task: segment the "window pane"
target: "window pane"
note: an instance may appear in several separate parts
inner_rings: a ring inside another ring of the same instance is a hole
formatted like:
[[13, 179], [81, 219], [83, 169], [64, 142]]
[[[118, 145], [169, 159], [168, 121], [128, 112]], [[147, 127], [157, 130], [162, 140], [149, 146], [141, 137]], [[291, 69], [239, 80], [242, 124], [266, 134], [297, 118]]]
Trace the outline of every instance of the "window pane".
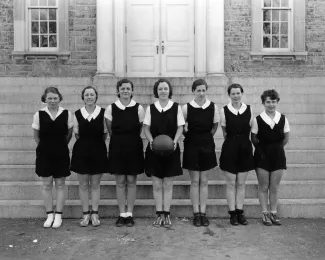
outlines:
[[288, 0], [282, 0], [281, 2], [281, 6], [284, 7], [288, 7]]
[[40, 20], [48, 20], [48, 12], [47, 14], [48, 10], [46, 9], [40, 9]]
[[56, 0], [48, 0], [48, 6], [56, 6]]
[[48, 36], [46, 35], [41, 35], [41, 46], [39, 47], [48, 47]]
[[271, 0], [264, 0], [264, 7], [271, 7]]
[[280, 7], [280, 0], [273, 0], [273, 7]]
[[43, 34], [48, 33], [47, 26], [47, 22], [40, 22], [40, 33]]
[[270, 23], [264, 23], [263, 28], [264, 35], [265, 34], [270, 34], [271, 33], [270, 30]]
[[49, 47], [57, 47], [57, 44], [56, 35], [50, 35], [49, 40]]
[[49, 20], [56, 20], [56, 9], [49, 9]]
[[279, 34], [279, 23], [272, 23], [272, 34]]
[[33, 47], [39, 47], [39, 36], [37, 35], [32, 35], [32, 44], [31, 42], [32, 46]]
[[272, 13], [272, 21], [279, 21], [279, 10], [273, 10]]
[[39, 20], [39, 9], [31, 9], [31, 19], [34, 20]]
[[30, 6], [38, 6], [38, 0], [30, 0]]
[[285, 23], [281, 23], [281, 29], [280, 34], [288, 35], [288, 24], [286, 21]]
[[39, 22], [32, 22], [32, 31], [31, 29], [32, 33], [39, 33]]
[[39, 0], [39, 5], [42, 6], [47, 6], [47, 0]]
[[56, 22], [49, 22], [49, 33], [57, 33], [56, 24]]
[[263, 48], [270, 48], [270, 37], [265, 37], [264, 35], [263, 40]]
[[277, 36], [272, 36], [272, 48], [279, 48], [279, 37]]
[[282, 36], [281, 39], [281, 48], [288, 48], [288, 37], [286, 36]]
[[281, 21], [288, 21], [288, 11], [286, 10], [282, 10], [281, 13]]
[[270, 21], [271, 19], [271, 11], [269, 10], [264, 10], [263, 13], [263, 21]]

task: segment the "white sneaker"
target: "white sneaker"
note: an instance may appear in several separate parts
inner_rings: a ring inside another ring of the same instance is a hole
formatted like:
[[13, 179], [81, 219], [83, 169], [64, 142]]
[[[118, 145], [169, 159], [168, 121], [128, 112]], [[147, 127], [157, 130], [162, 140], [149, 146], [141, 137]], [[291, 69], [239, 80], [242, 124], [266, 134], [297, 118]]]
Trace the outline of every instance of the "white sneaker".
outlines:
[[54, 222], [53, 223], [52, 227], [55, 228], [59, 228], [61, 226], [62, 222], [62, 214], [55, 214]]
[[48, 215], [47, 213], [47, 218], [43, 225], [44, 228], [48, 228], [52, 226], [54, 218], [54, 213], [49, 213]]

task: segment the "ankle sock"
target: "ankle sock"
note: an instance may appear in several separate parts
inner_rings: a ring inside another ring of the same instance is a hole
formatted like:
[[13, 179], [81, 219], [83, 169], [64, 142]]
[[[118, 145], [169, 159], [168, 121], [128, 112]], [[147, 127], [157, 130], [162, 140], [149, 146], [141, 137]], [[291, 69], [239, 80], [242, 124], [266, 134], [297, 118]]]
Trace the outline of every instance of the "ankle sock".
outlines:
[[276, 211], [270, 211], [270, 213], [275, 214], [278, 212]]
[[125, 215], [126, 213], [126, 217], [133, 217], [133, 216], [132, 212], [126, 212]]
[[120, 213], [120, 217], [126, 218], [126, 213]]

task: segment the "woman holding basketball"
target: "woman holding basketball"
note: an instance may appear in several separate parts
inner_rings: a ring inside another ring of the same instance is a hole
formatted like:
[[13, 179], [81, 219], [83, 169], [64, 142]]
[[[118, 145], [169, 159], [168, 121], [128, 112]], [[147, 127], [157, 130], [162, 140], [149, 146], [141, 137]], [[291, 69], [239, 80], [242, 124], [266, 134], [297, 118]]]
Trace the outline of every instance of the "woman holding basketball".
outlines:
[[[108, 106], [105, 112], [105, 119], [110, 137], [109, 152], [109, 161], [108, 172], [115, 175], [116, 183], [116, 191], [120, 214], [116, 222], [116, 226], [120, 227], [124, 225], [130, 227], [134, 225], [133, 214], [133, 210], [136, 197], [136, 187], [137, 175], [144, 173], [144, 165], [143, 144], [141, 136], [141, 129], [144, 116], [144, 111], [143, 107], [132, 99], [132, 95], [134, 88], [133, 83], [127, 79], [121, 79], [117, 84], [116, 88], [119, 99], [114, 103]], [[127, 202], [127, 211], [126, 208], [126, 200]]]
[[[172, 96], [172, 87], [170, 82], [165, 79], [159, 79], [154, 85], [153, 91], [155, 96], [158, 100], [147, 108], [144, 120], [144, 133], [149, 142], [146, 150], [145, 163], [145, 174], [152, 177], [153, 187], [153, 193], [155, 201], [157, 217], [153, 224], [155, 226], [171, 227], [170, 211], [173, 189], [173, 178], [176, 176], [182, 175], [182, 171], [180, 157], [180, 149], [178, 143], [180, 137], [181, 137], [185, 123], [181, 108], [178, 104], [170, 100]], [[155, 137], [160, 135], [167, 135], [174, 141], [174, 151], [170, 154], [166, 156], [161, 156], [154, 153], [152, 149], [152, 144]]]
[[217, 129], [220, 120], [217, 106], [212, 102], [206, 99], [206, 93], [208, 86], [204, 79], [198, 79], [192, 83], [192, 91], [195, 97], [192, 101], [184, 105], [182, 109], [186, 124], [184, 128], [184, 134], [185, 138], [184, 143], [183, 164], [183, 168], [189, 170], [191, 181], [190, 194], [192, 202], [194, 215], [193, 224], [195, 226], [209, 226], [209, 221], [206, 216], [206, 206], [208, 194], [208, 177], [210, 170], [217, 166], [214, 138], [213, 137]]

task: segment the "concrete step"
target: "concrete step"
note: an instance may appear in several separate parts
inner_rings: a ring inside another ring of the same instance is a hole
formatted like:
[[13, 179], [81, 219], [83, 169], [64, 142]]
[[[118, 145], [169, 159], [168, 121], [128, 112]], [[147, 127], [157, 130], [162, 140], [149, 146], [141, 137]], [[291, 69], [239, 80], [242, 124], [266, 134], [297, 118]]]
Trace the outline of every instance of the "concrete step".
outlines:
[[[325, 198], [325, 180], [323, 181], [282, 181], [280, 187], [278, 196], [282, 199], [310, 199]], [[38, 181], [34, 182], [0, 182], [0, 196], [2, 200], [17, 200], [21, 199], [30, 200], [36, 200], [42, 197], [42, 181]], [[225, 181], [217, 181], [213, 180], [209, 182], [209, 189], [208, 198], [213, 199], [226, 199], [226, 186]], [[190, 181], [174, 181], [173, 198], [176, 199], [190, 199]], [[149, 181], [137, 181], [137, 199], [153, 199], [152, 183], [150, 179]], [[101, 199], [116, 199], [116, 185], [115, 181], [101, 181]], [[66, 181], [66, 193], [67, 199], [74, 200], [79, 199], [78, 186], [78, 181]], [[258, 186], [257, 181], [246, 181], [246, 198], [258, 198]]]
[[[31, 136], [26, 136], [24, 137], [20, 136], [0, 137], [0, 141], [2, 150], [15, 150], [26, 151], [24, 150], [34, 151], [36, 148], [36, 144], [34, 138]], [[325, 137], [291, 137], [289, 142], [286, 147], [286, 149], [291, 150], [309, 150], [307, 149], [316, 150], [320, 150], [325, 149]], [[215, 138], [215, 142], [216, 148], [221, 148], [224, 141], [223, 137], [220, 136], [221, 132], [220, 134], [216, 134]], [[73, 137], [69, 144], [69, 147], [71, 150], [75, 142], [75, 138]], [[143, 140], [145, 147], [147, 143], [146, 139], [143, 135]], [[183, 137], [180, 143], [181, 149], [183, 149], [183, 142], [182, 144]], [[108, 148], [109, 142], [109, 137], [106, 142]]]
[[[293, 181], [298, 181], [309, 180], [313, 181], [320, 180], [320, 181], [325, 180], [325, 164], [289, 164], [287, 169], [284, 174], [282, 180]], [[39, 181], [40, 179], [35, 173], [35, 165], [0, 165], [0, 182], [28, 181]], [[211, 171], [209, 176], [209, 180], [216, 180], [220, 181], [225, 180], [222, 172], [218, 166]], [[190, 180], [188, 171], [183, 168], [183, 175], [175, 177], [175, 180], [180, 181], [186, 181]], [[103, 174], [102, 181], [115, 181], [115, 176], [110, 174]], [[255, 171], [251, 171], [248, 176], [246, 180], [257, 181]], [[144, 174], [138, 175], [138, 181], [148, 181], [152, 179], [149, 178]], [[67, 180], [72, 181], [77, 181], [77, 174], [72, 172], [71, 176], [68, 177]]]
[[[278, 213], [280, 217], [297, 218], [320, 218], [324, 217], [325, 211], [325, 199], [279, 199]], [[0, 218], [45, 218], [45, 212], [42, 200], [0, 200]], [[207, 212], [208, 217], [228, 218], [228, 207], [225, 199], [208, 199]], [[172, 203], [171, 210], [172, 217], [193, 217], [192, 205], [190, 200], [178, 200], [174, 199]], [[134, 217], [155, 217], [155, 204], [154, 200], [135, 200]], [[102, 217], [116, 217], [119, 213], [116, 200], [112, 199], [113, 200], [100, 200], [99, 215]], [[63, 213], [63, 218], [81, 218], [82, 214], [82, 211], [79, 200], [66, 200], [65, 207]], [[258, 199], [246, 199], [244, 208], [246, 216], [249, 218], [261, 218], [261, 211]]]
[[[292, 164], [325, 164], [325, 150], [286, 150], [287, 163]], [[29, 165], [35, 163], [35, 151], [0, 151], [0, 164], [19, 165]], [[220, 150], [217, 150], [217, 158], [221, 157], [220, 156]]]

